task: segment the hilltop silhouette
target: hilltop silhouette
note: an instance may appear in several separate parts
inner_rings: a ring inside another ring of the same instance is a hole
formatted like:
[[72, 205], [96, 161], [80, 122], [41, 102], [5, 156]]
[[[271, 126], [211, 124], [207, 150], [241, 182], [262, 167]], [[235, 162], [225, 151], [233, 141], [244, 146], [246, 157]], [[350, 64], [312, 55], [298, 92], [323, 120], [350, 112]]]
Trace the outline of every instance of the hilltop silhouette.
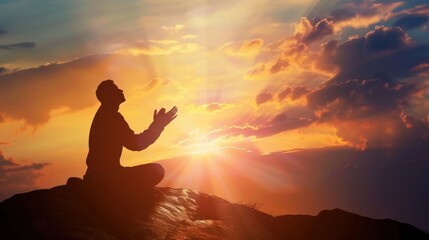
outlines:
[[257, 210], [255, 207], [231, 203], [218, 197], [196, 192], [188, 189], [155, 188], [146, 200], [136, 205], [128, 205], [129, 213], [116, 208], [112, 208], [108, 200], [98, 201], [104, 197], [94, 193], [90, 195], [85, 194], [85, 186], [80, 179], [71, 178], [67, 185], [59, 186], [45, 190], [38, 190], [28, 193], [18, 194], [0, 203], [0, 231], [2, 240], [27, 239], [150, 239], [156, 240], [191, 239], [257, 239], [261, 240], [282, 239], [367, 239], [429, 239], [429, 235], [410, 225], [387, 219], [379, 220], [364, 217], [338, 209], [321, 211], [317, 216], [299, 215], [286, 215], [275, 217]]

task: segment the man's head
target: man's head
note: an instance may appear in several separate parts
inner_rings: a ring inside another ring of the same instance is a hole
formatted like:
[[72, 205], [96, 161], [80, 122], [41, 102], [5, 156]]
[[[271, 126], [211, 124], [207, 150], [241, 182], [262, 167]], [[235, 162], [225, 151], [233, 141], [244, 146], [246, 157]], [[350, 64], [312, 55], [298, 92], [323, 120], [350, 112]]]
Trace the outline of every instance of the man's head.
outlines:
[[105, 80], [100, 83], [97, 88], [96, 93], [97, 99], [103, 104], [116, 104], [118, 105], [125, 101], [125, 98], [122, 90], [117, 87], [114, 83], [113, 80]]

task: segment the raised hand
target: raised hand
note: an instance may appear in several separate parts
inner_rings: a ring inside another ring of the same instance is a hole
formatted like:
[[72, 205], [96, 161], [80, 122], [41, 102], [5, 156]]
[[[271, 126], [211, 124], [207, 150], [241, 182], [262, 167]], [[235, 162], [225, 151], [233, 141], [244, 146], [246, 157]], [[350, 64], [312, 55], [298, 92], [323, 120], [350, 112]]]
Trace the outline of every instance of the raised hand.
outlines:
[[166, 111], [165, 108], [161, 108], [159, 112], [156, 111], [158, 110], [154, 110], [153, 121], [155, 124], [160, 125], [164, 127], [168, 125], [171, 121], [175, 119], [177, 116], [176, 114], [178, 110], [176, 106], [175, 105], [172, 109], [167, 112], [164, 111]]

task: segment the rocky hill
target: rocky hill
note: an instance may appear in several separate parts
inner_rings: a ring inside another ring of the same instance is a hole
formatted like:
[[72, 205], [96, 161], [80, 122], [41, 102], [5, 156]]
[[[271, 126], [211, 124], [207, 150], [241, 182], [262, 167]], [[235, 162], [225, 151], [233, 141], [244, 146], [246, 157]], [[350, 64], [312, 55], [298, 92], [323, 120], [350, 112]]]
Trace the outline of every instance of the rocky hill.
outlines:
[[120, 201], [115, 201], [100, 190], [86, 189], [84, 184], [77, 179], [72, 179], [65, 185], [16, 195], [0, 203], [0, 238], [4, 240], [15, 239], [152, 239], [176, 240], [181, 239], [259, 239], [368, 239], [429, 239], [429, 235], [410, 225], [387, 219], [379, 220], [364, 217], [338, 209], [321, 211], [317, 216], [297, 215], [272, 216], [262, 212], [251, 206], [234, 204], [220, 198], [186, 189], [158, 188], [145, 195], [145, 199], [140, 201], [125, 198]]

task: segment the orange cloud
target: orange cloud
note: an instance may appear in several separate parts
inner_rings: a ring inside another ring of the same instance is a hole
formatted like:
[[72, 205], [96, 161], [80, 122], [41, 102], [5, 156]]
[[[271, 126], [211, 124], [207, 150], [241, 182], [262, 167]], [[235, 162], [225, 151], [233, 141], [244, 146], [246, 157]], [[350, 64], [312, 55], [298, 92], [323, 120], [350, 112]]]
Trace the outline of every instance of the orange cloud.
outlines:
[[257, 95], [255, 100], [257, 105], [259, 106], [260, 105], [270, 101], [273, 100], [273, 94], [265, 92], [262, 92]]
[[173, 40], [150, 40], [146, 41], [140, 40], [126, 45], [120, 48], [115, 52], [120, 53], [130, 54], [134, 56], [143, 55], [169, 55], [175, 53], [190, 53], [195, 52], [200, 50], [202, 48], [198, 44], [194, 43], [181, 43], [177, 41]]
[[269, 71], [269, 65], [268, 67], [266, 63], [259, 63], [247, 71], [244, 77], [246, 79], [258, 79], [267, 76]]
[[194, 39], [198, 37], [196, 35], [188, 34], [187, 35], [183, 35], [182, 38], [183, 39]]
[[329, 18], [333, 20], [334, 26], [335, 31], [340, 31], [347, 27], [358, 28], [366, 28], [373, 24], [388, 20], [392, 16], [392, 12], [396, 9], [404, 5], [404, 2], [380, 3], [382, 2], [376, 3], [372, 1], [366, 0], [358, 3], [354, 2], [347, 3], [344, 7], [339, 8], [332, 12]]
[[323, 19], [314, 23], [310, 22], [309, 18], [303, 17], [302, 17], [299, 23], [295, 25], [295, 30], [293, 38], [298, 39], [298, 40], [307, 44], [320, 40], [326, 36], [332, 35], [334, 32], [334, 25], [332, 21], [325, 19]]
[[255, 123], [245, 124], [238, 126], [232, 126], [221, 129], [214, 130], [205, 136], [209, 139], [214, 139], [220, 137], [245, 136], [244, 137], [254, 136], [260, 138], [271, 136], [282, 132], [304, 127], [308, 126], [314, 121], [308, 118], [302, 117], [289, 117], [282, 113], [277, 115], [273, 118], [263, 123], [259, 124], [254, 124], [259, 120], [254, 118]]
[[235, 42], [230, 42], [223, 45], [220, 49], [220, 50], [224, 52], [230, 56], [239, 57], [253, 57], [260, 53], [261, 48], [264, 43], [263, 39], [259, 38], [258, 39], [248, 40], [250, 41], [245, 41], [241, 43]]
[[215, 113], [222, 110], [229, 109], [236, 107], [236, 105], [231, 103], [226, 103], [212, 102], [212, 103], [197, 105], [189, 105], [187, 108], [188, 111], [192, 113]]
[[309, 93], [310, 93], [310, 90], [304, 86], [299, 86], [295, 88], [286, 87], [283, 91], [279, 93], [277, 97], [279, 101], [283, 101], [284, 99], [289, 98], [294, 101], [299, 99], [305, 96]]
[[176, 33], [184, 29], [185, 26], [182, 24], [175, 24], [177, 25], [169, 26], [162, 26], [161, 29], [167, 32], [172, 33]]

